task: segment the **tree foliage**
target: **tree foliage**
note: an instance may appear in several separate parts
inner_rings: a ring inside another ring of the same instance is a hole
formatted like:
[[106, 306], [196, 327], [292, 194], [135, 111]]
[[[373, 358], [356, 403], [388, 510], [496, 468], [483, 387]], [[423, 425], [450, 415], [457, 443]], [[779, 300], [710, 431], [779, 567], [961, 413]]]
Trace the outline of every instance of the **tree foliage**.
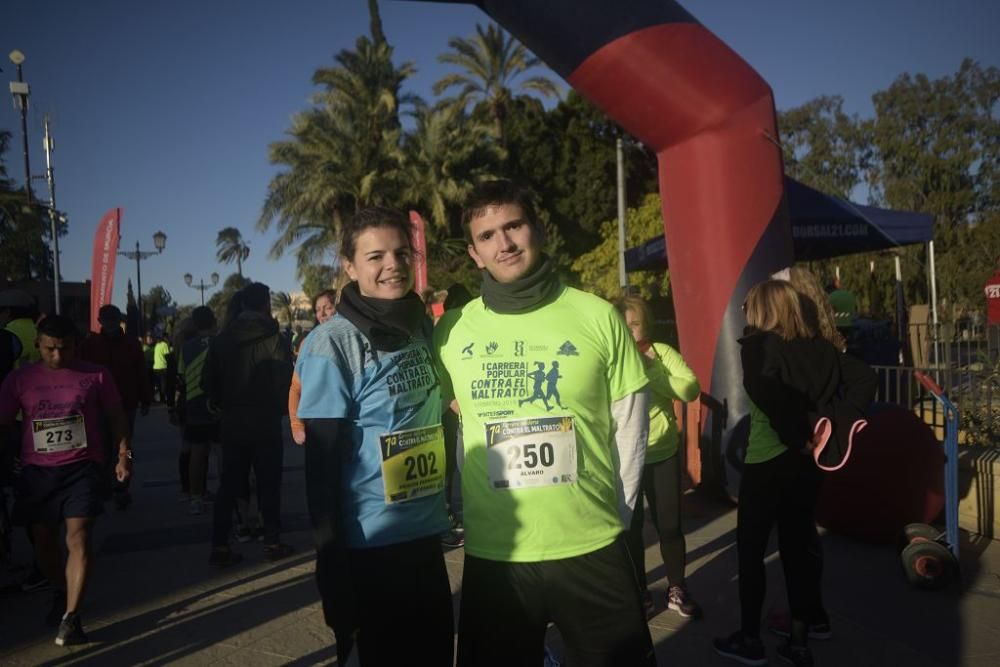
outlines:
[[[476, 183], [491, 177], [508, 177], [532, 188], [548, 239], [546, 248], [567, 279], [609, 297], [618, 293], [616, 210], [616, 139], [624, 140], [629, 247], [662, 233], [656, 157], [573, 90], [560, 100], [557, 85], [531, 71], [540, 63], [526, 48], [495, 25], [479, 25], [472, 36], [451, 38], [439, 60], [456, 68], [436, 83], [435, 95], [452, 95], [425, 103], [404, 89], [415, 68], [409, 63], [394, 65], [375, 2], [371, 0], [372, 32], [336, 55], [334, 66], [317, 70], [313, 80], [319, 88], [310, 107], [294, 117], [286, 138], [270, 146], [270, 159], [282, 169], [270, 183], [258, 226], [278, 229], [272, 257], [294, 251], [307, 294], [330, 285], [338, 274], [337, 241], [342, 222], [362, 206], [378, 204], [419, 211], [427, 221], [427, 254], [430, 283], [439, 288], [459, 281], [476, 291], [478, 271], [468, 257], [460, 220], [462, 202]], [[769, 138], [782, 146], [786, 172], [829, 194], [894, 208], [935, 215], [937, 263], [942, 300], [955, 316], [965, 308], [982, 306], [981, 283], [1000, 257], [1000, 165], [997, 111], [1000, 87], [999, 70], [966, 60], [954, 75], [933, 79], [921, 74], [904, 74], [873, 97], [874, 111], [870, 118], [844, 112], [844, 99], [831, 93], [779, 113], [780, 136]], [[926, 249], [910, 247], [879, 254], [862, 254], [814, 264], [812, 269], [827, 277], [839, 265], [845, 286], [859, 293], [864, 308], [875, 313], [892, 311], [894, 279], [893, 254], [901, 256], [906, 297], [911, 303], [928, 300]], [[666, 293], [668, 279], [658, 274], [631, 274], [630, 281], [646, 294]], [[546, 97], [559, 99], [554, 105], [542, 103]]]
[[494, 22], [485, 27], [477, 23], [475, 35], [469, 38], [452, 37], [448, 42], [449, 51], [440, 55], [438, 60], [443, 63], [457, 66], [461, 71], [447, 74], [434, 85], [434, 94], [439, 95], [457, 88], [455, 103], [464, 109], [469, 103], [482, 104], [492, 125], [493, 135], [500, 145], [505, 145], [505, 126], [516, 91], [530, 91], [546, 97], [559, 97], [559, 87], [550, 79], [543, 76], [525, 76], [528, 71], [540, 65], [541, 61], [530, 53], [525, 46], [504, 31]]
[[270, 182], [258, 226], [263, 231], [274, 225], [279, 234], [271, 249], [271, 257], [278, 257], [295, 246], [301, 279], [305, 265], [335, 263], [336, 243], [344, 218], [364, 206], [398, 204], [401, 187], [402, 134], [399, 116], [401, 106], [415, 103], [416, 97], [401, 92], [402, 83], [416, 70], [410, 62], [396, 66], [392, 60], [393, 49], [382, 36], [376, 8], [371, 19], [375, 38], [359, 37], [354, 48], [341, 50], [335, 57], [336, 66], [316, 69], [312, 81], [322, 89], [313, 96], [314, 106], [294, 116], [287, 140], [273, 143], [269, 150], [270, 162], [283, 168]]
[[[30, 206], [23, 186], [19, 187], [9, 175], [6, 165], [6, 156], [13, 135], [7, 130], [0, 130], [0, 277], [11, 282], [38, 280], [51, 280], [52, 270], [52, 256], [49, 246], [51, 239], [50, 211], [43, 202], [33, 199]], [[58, 219], [56, 226], [59, 236], [66, 235], [66, 224]]]
[[229, 264], [235, 261], [237, 264], [238, 275], [242, 275], [242, 264], [248, 257], [250, 253], [249, 245], [244, 241], [240, 230], [234, 227], [226, 227], [219, 231], [216, 241], [217, 251], [216, 255], [219, 262]]
[[[601, 242], [592, 250], [582, 255], [571, 266], [579, 275], [582, 289], [609, 299], [620, 296], [622, 292], [619, 283], [619, 261], [618, 224], [616, 219], [605, 221], [600, 228]], [[654, 194], [647, 195], [639, 207], [626, 210], [626, 235], [627, 247], [637, 246], [663, 234], [663, 224], [660, 196]], [[669, 289], [669, 272], [657, 271], [632, 272], [629, 276], [629, 287], [635, 292], [647, 299], [657, 296], [666, 296]]]

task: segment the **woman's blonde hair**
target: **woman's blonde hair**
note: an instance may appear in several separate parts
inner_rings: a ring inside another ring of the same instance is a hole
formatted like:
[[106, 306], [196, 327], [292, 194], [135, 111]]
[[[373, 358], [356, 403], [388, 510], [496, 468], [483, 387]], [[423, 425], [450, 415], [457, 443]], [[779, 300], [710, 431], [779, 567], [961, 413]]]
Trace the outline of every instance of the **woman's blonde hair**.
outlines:
[[635, 296], [626, 296], [619, 298], [616, 302], [616, 306], [624, 317], [629, 309], [639, 315], [641, 335], [642, 339], [648, 339], [652, 332], [653, 320], [653, 316], [651, 308], [643, 298]]
[[839, 350], [845, 350], [846, 342], [836, 327], [833, 309], [825, 291], [816, 277], [811, 271], [801, 267], [792, 267], [790, 271], [790, 283], [803, 299], [801, 305], [803, 316], [810, 327]]
[[787, 340], [798, 338], [814, 338], [818, 333], [808, 325], [802, 313], [799, 294], [788, 281], [770, 279], [754, 285], [748, 292], [744, 304], [744, 308], [747, 321], [750, 326], [760, 330], [774, 333]]

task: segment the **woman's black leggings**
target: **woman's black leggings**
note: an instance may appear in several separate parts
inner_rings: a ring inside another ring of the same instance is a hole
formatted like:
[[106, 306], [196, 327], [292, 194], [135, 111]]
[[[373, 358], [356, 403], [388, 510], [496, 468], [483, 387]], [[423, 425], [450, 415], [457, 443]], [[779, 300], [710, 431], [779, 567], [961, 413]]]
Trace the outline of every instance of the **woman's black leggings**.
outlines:
[[779, 551], [785, 578], [792, 623], [793, 643], [804, 644], [807, 624], [827, 621], [821, 594], [822, 554], [815, 523], [815, 511], [820, 488], [821, 474], [809, 456], [797, 452], [787, 451], [773, 459], [760, 463], [745, 465], [741, 480], [737, 521], [737, 535], [742, 633], [759, 638], [761, 613], [766, 590], [766, 574], [764, 560], [772, 527], [777, 523]]
[[636, 576], [643, 592], [648, 586], [645, 568], [645, 545], [642, 533], [644, 519], [643, 496], [648, 500], [652, 520], [659, 536], [660, 549], [669, 585], [683, 585], [685, 581], [686, 545], [681, 525], [681, 491], [680, 456], [676, 454], [666, 460], [645, 465], [640, 489], [628, 534], [628, 545]]

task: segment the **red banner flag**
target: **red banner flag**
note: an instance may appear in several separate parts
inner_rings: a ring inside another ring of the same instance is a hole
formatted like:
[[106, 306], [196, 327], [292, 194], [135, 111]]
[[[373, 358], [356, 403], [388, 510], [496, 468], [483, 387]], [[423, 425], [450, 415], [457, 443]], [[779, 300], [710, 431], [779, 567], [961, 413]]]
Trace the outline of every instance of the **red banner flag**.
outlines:
[[122, 212], [122, 208], [113, 208], [103, 216], [97, 228], [94, 244], [92, 262], [92, 273], [90, 299], [90, 327], [92, 331], [99, 332], [98, 311], [102, 305], [111, 303], [117, 254], [120, 240], [120, 224]]
[[413, 226], [413, 239], [415, 255], [414, 260], [415, 290], [418, 295], [422, 295], [428, 286], [426, 252], [426, 244], [425, 223], [420, 214], [415, 211], [411, 210], [409, 214], [410, 221]]

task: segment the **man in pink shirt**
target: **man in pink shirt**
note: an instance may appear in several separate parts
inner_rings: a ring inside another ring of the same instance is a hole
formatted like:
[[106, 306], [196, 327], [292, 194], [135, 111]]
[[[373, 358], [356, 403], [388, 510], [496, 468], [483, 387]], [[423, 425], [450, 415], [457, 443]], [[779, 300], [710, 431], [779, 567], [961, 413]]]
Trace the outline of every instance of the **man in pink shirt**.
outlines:
[[[21, 472], [15, 484], [14, 522], [31, 530], [37, 563], [56, 590], [48, 621], [59, 628], [55, 643], [59, 646], [86, 643], [78, 610], [89, 572], [91, 558], [89, 539], [96, 517], [102, 513], [107, 491], [105, 434], [102, 425], [109, 422], [115, 447], [106, 449], [117, 453], [115, 472], [118, 481], [127, 481], [132, 466], [128, 423], [114, 382], [107, 368], [74, 359], [77, 333], [71, 320], [62, 316], [47, 316], [38, 327], [37, 346], [41, 356], [40, 362], [26, 365], [7, 376], [0, 387], [0, 426], [9, 428], [20, 410], [23, 424], [20, 450]], [[58, 542], [60, 522], [65, 522], [68, 558], [63, 570]]]

